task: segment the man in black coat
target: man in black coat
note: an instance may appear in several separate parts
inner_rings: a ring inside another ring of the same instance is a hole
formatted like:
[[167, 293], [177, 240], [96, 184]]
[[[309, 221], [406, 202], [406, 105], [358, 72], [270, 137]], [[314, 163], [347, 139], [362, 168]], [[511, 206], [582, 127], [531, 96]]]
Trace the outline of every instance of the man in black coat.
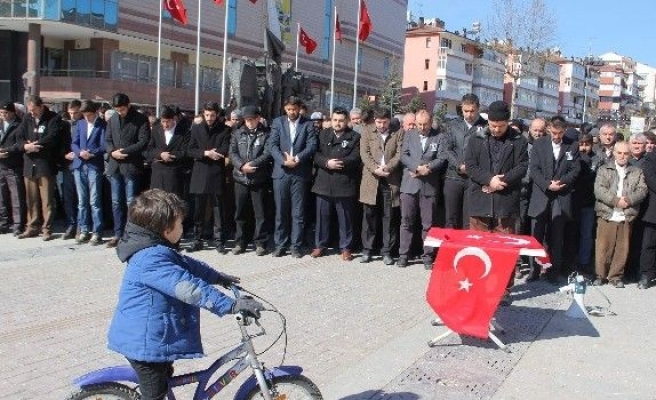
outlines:
[[254, 228], [253, 237], [256, 247], [256, 255], [261, 256], [266, 255], [266, 248], [269, 237], [266, 220], [266, 203], [271, 185], [272, 158], [267, 147], [267, 142], [269, 138], [269, 130], [259, 122], [259, 112], [256, 106], [246, 106], [240, 113], [243, 123], [232, 132], [229, 154], [233, 169], [235, 201], [235, 222], [236, 226], [235, 245], [232, 251], [235, 255], [243, 253], [247, 245], [245, 229], [247, 225], [248, 208], [251, 206], [254, 214]]
[[[470, 230], [516, 234], [522, 182], [528, 168], [528, 142], [524, 136], [509, 126], [510, 113], [508, 105], [502, 101], [496, 101], [489, 106], [488, 117], [488, 128], [472, 136], [466, 153], [465, 162], [470, 180], [468, 189], [470, 198], [469, 208], [470, 222]], [[508, 289], [501, 303], [507, 305], [510, 301]], [[513, 287], [514, 279], [514, 272], [508, 283], [507, 288]]]
[[61, 117], [47, 108], [40, 97], [35, 95], [29, 97], [27, 101], [27, 113], [19, 129], [19, 139], [23, 146], [23, 172], [26, 190], [27, 222], [25, 231], [17, 237], [21, 239], [38, 236], [40, 229], [43, 241], [53, 240], [52, 230], [55, 208], [55, 189], [58, 158], [61, 154], [62, 140], [63, 135], [67, 133]]
[[640, 259], [640, 279], [638, 283], [638, 289], [648, 289], [656, 277], [656, 152], [649, 152], [644, 156], [642, 167], [644, 177], [648, 190], [648, 195], [647, 206], [642, 220], [643, 228], [642, 249]]
[[564, 271], [564, 258], [563, 249], [564, 245], [565, 225], [572, 216], [572, 195], [580, 170], [578, 142], [574, 142], [563, 138], [568, 124], [562, 116], [554, 116], [549, 120], [548, 129], [549, 135], [535, 141], [532, 148], [530, 163], [530, 173], [533, 184], [529, 206], [528, 214], [532, 219], [532, 235], [547, 248], [552, 267], [542, 272], [533, 258], [531, 274], [526, 279], [530, 281], [538, 279], [541, 275], [552, 283], [558, 284], [558, 274]]
[[[440, 175], [447, 161], [441, 157], [444, 153], [443, 149], [444, 137], [431, 127], [433, 118], [423, 109], [416, 114], [416, 129], [412, 129], [406, 132], [403, 138], [401, 161], [404, 167], [402, 181], [400, 189], [401, 213], [400, 244], [398, 266], [402, 268], [407, 266], [409, 253], [414, 235], [416, 218], [419, 212], [422, 229], [422, 239], [425, 239], [427, 233], [436, 221], [436, 210], [441, 187]], [[426, 269], [432, 268], [433, 262], [433, 248], [424, 247], [422, 260]]]
[[319, 146], [314, 158], [314, 164], [317, 170], [312, 192], [316, 194], [315, 246], [311, 254], [313, 258], [321, 257], [328, 246], [331, 222], [331, 211], [335, 208], [339, 230], [339, 243], [342, 259], [346, 261], [352, 261], [353, 227], [352, 222], [354, 213], [355, 199], [358, 194], [361, 168], [360, 147], [360, 135], [348, 127], [348, 113], [345, 109], [337, 108], [333, 110], [331, 122], [332, 127], [321, 131], [319, 135]]
[[476, 134], [483, 131], [487, 126], [487, 121], [479, 115], [480, 105], [478, 97], [471, 93], [463, 96], [461, 103], [463, 118], [452, 122], [447, 125], [444, 141], [444, 153], [442, 157], [448, 161], [444, 182], [443, 192], [445, 205], [446, 228], [469, 228], [469, 203], [467, 187], [469, 182], [465, 160], [466, 151], [471, 137]]
[[190, 139], [190, 135], [187, 125], [181, 122], [177, 122], [175, 110], [172, 106], [163, 106], [160, 112], [160, 122], [154, 125], [150, 137], [149, 143], [145, 153], [146, 159], [151, 165], [151, 176], [150, 185], [151, 189], [159, 189], [176, 194], [184, 200], [184, 181], [188, 147]]
[[147, 146], [150, 135], [150, 125], [147, 117], [140, 113], [130, 105], [130, 100], [127, 95], [119, 93], [114, 96], [112, 106], [116, 112], [107, 123], [106, 134], [106, 154], [110, 157], [106, 173], [110, 180], [114, 226], [114, 236], [107, 242], [107, 247], [116, 247], [120, 238], [122, 237], [127, 217], [126, 212], [127, 208], [134, 198], [139, 194], [141, 181], [144, 170], [144, 162], [143, 153]]
[[14, 236], [18, 236], [24, 230], [25, 216], [25, 188], [23, 178], [23, 151], [22, 144], [19, 140], [19, 128], [21, 121], [16, 115], [14, 102], [8, 101], [0, 104], [0, 233], [8, 233], [12, 229]]
[[203, 122], [192, 127], [188, 155], [194, 159], [189, 192], [195, 197], [194, 222], [194, 241], [188, 251], [197, 251], [203, 249], [202, 235], [203, 227], [205, 220], [213, 220], [213, 234], [217, 252], [225, 254], [225, 239], [224, 213], [222, 196], [224, 192], [225, 178], [225, 169], [230, 145], [231, 129], [219, 120], [220, 106], [214, 102], [204, 104], [203, 111]]

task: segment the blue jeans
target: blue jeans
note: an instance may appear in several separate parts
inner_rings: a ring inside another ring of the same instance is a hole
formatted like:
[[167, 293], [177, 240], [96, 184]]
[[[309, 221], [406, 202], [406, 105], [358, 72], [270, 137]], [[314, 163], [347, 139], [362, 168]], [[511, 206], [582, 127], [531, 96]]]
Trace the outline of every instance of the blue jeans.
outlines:
[[114, 238], [121, 238], [126, 224], [127, 212], [127, 208], [136, 196], [138, 194], [139, 180], [139, 176], [124, 176], [119, 173], [115, 173], [114, 175], [110, 176], [112, 208], [114, 223]]
[[595, 221], [595, 212], [594, 207], [586, 207], [580, 209], [579, 242], [579, 247], [577, 259], [579, 266], [590, 266], [595, 235], [594, 229]]
[[85, 163], [79, 168], [74, 171], [75, 180], [78, 196], [78, 225], [80, 233], [86, 233], [90, 232], [90, 222], [93, 222], [92, 232], [101, 236], [103, 227], [102, 204], [102, 195], [103, 177], [102, 172], [90, 167]]
[[62, 205], [64, 210], [67, 228], [76, 227], [77, 223], [77, 210], [76, 187], [76, 183], [73, 172], [67, 168], [58, 172], [56, 178], [57, 187]]

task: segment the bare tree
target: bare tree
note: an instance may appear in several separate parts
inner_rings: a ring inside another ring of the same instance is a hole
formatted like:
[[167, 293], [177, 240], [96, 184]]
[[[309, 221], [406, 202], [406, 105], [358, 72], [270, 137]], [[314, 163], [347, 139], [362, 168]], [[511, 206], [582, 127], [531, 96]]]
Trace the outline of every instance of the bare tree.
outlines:
[[494, 0], [492, 12], [488, 20], [487, 39], [492, 47], [508, 56], [505, 62], [505, 75], [512, 79], [511, 108], [511, 115], [515, 114], [515, 102], [517, 95], [517, 84], [519, 79], [537, 75], [542, 71], [554, 45], [557, 22], [554, 14], [546, 4], [544, 0]]

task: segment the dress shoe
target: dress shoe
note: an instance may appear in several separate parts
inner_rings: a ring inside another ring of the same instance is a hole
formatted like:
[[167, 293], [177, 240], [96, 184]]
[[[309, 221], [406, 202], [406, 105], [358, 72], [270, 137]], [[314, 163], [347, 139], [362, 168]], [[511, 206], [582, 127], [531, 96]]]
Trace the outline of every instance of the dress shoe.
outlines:
[[322, 256], [323, 256], [323, 249], [321, 248], [314, 248], [310, 255], [313, 258], [318, 258]]
[[286, 252], [284, 248], [277, 248], [272, 252], [272, 256], [275, 257], [281, 257], [286, 254], [284, 253]]
[[203, 249], [203, 244], [202, 240], [194, 240], [191, 245], [185, 250], [188, 252], [194, 252], [199, 251]]
[[225, 244], [221, 242], [215, 242], [215, 248], [218, 253], [224, 255], [222, 254], [227, 254], [227, 251], [225, 247]]
[[103, 243], [101, 235], [97, 234], [93, 234], [89, 242], [92, 246], [95, 246], [99, 245]]
[[29, 231], [29, 230], [17, 235], [18, 239], [33, 238], [38, 236], [39, 235], [38, 232], [34, 231]]
[[45, 232], [41, 234], [41, 237], [43, 241], [49, 241], [53, 239], [54, 239], [54, 235], [51, 235], [53, 234], [49, 232]]
[[351, 261], [353, 260], [353, 256], [351, 251], [349, 250], [343, 250], [341, 254], [342, 260], [347, 261]]
[[643, 278], [638, 282], [637, 288], [638, 286], [638, 289], [647, 289], [650, 287], [650, 283], [649, 279]]
[[63, 240], [66, 240], [75, 238], [77, 228], [71, 226], [66, 230], [62, 237]]
[[423, 262], [424, 268], [427, 270], [432, 270], [434, 263], [434, 261], [430, 259], [424, 259]]
[[[407, 256], [403, 255], [401, 255], [398, 260], [397, 265], [399, 268], [403, 268], [407, 267], [408, 263], [408, 259]], [[390, 264], [384, 263], [387, 265], [392, 265]], [[390, 256], [385, 256], [388, 257]], [[393, 265], [393, 262], [392, 263]]]
[[266, 255], [267, 251], [265, 247], [261, 246], [256, 246], [256, 249], [255, 254], [258, 256], [262, 256]]
[[593, 286], [601, 286], [605, 284], [605, 283], [604, 279], [600, 278], [596, 278], [593, 282]]
[[232, 252], [233, 255], [237, 255], [241, 254], [245, 252], [245, 250], [244, 246], [238, 244], [233, 247]]
[[622, 280], [620, 279], [615, 280], [611, 281], [611, 284], [616, 288], [624, 288], [625, 286]]
[[106, 247], [109, 248], [113, 248], [117, 246], [119, 242], [120, 239], [117, 237], [113, 237], [107, 242]]
[[76, 238], [76, 243], [81, 244], [89, 241], [91, 237], [91, 235], [87, 232], [82, 232], [78, 234]]
[[299, 249], [295, 248], [291, 249], [290, 253], [293, 258], [299, 258], [299, 259], [303, 257], [303, 255]]
[[384, 255], [383, 258], [383, 263], [386, 265], [391, 266], [389, 265], [394, 265], [395, 262], [393, 258], [389, 255]]
[[23, 228], [19, 227], [17, 227], [13, 229], [13, 235], [16, 237], [23, 233]]
[[372, 259], [371, 255], [367, 254], [368, 253], [363, 253], [360, 257], [360, 263], [368, 263], [372, 261]]
[[511, 305], [512, 301], [512, 299], [509, 291], [507, 290], [506, 290], [503, 295], [499, 303], [500, 306], [507, 306]]

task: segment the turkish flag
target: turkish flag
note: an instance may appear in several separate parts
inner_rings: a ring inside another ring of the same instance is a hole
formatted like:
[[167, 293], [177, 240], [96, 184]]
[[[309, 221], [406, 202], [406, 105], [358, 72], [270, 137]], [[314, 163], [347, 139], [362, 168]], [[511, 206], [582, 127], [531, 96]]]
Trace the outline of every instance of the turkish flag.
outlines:
[[548, 260], [545, 250], [538, 240], [531, 236], [486, 232], [467, 230], [431, 228], [427, 234], [424, 245], [431, 247], [439, 247], [445, 242], [457, 243], [464, 246], [473, 246], [485, 248], [494, 247], [516, 248], [520, 250], [520, 254], [528, 256], [539, 257], [543, 260]]
[[445, 325], [455, 333], [473, 336], [485, 339], [489, 334], [489, 324], [504, 293], [519, 254], [519, 248], [507, 248], [499, 247], [487, 248], [468, 246], [448, 241], [442, 243], [436, 259], [427, 290], [426, 299]]
[[341, 44], [342, 42], [342, 35], [341, 26], [338, 15], [336, 15], [335, 35], [336, 40], [339, 40]]
[[359, 31], [358, 36], [359, 40], [364, 42], [368, 37], [373, 27], [372, 24], [365, 1], [361, 0], [362, 4], [361, 5], [361, 12], [359, 18]]
[[183, 24], [183, 25], [187, 25], [187, 16], [185, 7], [182, 0], [164, 0], [164, 8], [170, 13], [171, 17]]
[[300, 45], [304, 47], [307, 54], [312, 54], [312, 52], [316, 49], [317, 45], [316, 41], [315, 41], [309, 37], [305, 31], [301, 28], [299, 30], [299, 41]]

